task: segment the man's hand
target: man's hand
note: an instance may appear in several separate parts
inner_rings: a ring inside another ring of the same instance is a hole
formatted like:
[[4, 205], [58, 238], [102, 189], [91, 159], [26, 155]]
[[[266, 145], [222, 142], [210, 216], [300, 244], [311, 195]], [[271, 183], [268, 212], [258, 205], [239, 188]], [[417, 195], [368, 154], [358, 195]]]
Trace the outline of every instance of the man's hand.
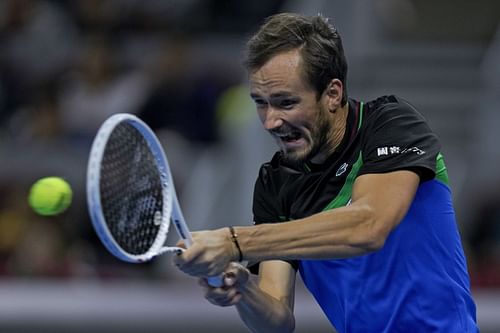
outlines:
[[[192, 276], [203, 277], [218, 276], [226, 269], [231, 261], [237, 260], [238, 256], [237, 250], [231, 240], [231, 236], [228, 228], [216, 229], [218, 230], [194, 232], [192, 234], [193, 240], [193, 244], [182, 253], [174, 257], [174, 264], [185, 273]], [[186, 247], [180, 241], [177, 245], [181, 247]]]
[[205, 288], [205, 298], [212, 304], [225, 307], [237, 304], [242, 299], [242, 292], [245, 288], [249, 279], [249, 271], [243, 266], [232, 261], [224, 272], [223, 286], [219, 287], [213, 287], [209, 285], [206, 278], [202, 278], [198, 281], [200, 285]]

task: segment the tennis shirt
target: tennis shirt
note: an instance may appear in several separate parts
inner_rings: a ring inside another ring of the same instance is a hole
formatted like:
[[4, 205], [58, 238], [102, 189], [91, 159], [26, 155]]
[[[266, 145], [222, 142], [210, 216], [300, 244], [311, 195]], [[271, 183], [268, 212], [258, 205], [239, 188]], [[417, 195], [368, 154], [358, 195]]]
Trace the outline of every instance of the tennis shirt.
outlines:
[[437, 136], [432, 132], [424, 118], [407, 102], [397, 96], [385, 96], [366, 103], [350, 99], [346, 133], [338, 149], [321, 165], [308, 162], [299, 167], [286, 165], [278, 151], [271, 161], [262, 165], [255, 187], [253, 209], [255, 223], [276, 223], [303, 218], [324, 211], [350, 204], [352, 188], [355, 178], [363, 174], [384, 173], [399, 170], [410, 170], [420, 175], [420, 183], [414, 199], [405, 217], [389, 235], [383, 247], [375, 252], [347, 259], [321, 260], [299, 260], [290, 262], [300, 273], [305, 284], [338, 332], [388, 333], [401, 332], [438, 332], [455, 333], [478, 332], [475, 305], [471, 295], [467, 266], [455, 217], [446, 169]]

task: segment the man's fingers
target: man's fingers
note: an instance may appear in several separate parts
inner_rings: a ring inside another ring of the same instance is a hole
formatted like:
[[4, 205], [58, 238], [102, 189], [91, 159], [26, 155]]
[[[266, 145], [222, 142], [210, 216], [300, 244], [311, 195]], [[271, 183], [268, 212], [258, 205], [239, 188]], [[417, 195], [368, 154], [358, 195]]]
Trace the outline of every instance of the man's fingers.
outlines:
[[249, 271], [239, 263], [231, 262], [225, 272], [225, 276], [224, 281], [225, 284], [231, 286], [236, 285], [240, 286], [245, 285], [248, 280], [249, 276]]
[[206, 293], [205, 297], [210, 303], [221, 306], [228, 306], [236, 304], [241, 298], [241, 294], [234, 288], [227, 289], [217, 288], [212, 288]]
[[211, 288], [211, 287], [208, 283], [207, 279], [205, 278], [202, 278], [198, 279], [198, 284], [203, 287], [206, 288]]
[[185, 249], [187, 248], [183, 239], [180, 239], [176, 244], [177, 247], [180, 247]]
[[[189, 248], [183, 251], [176, 252], [176, 255], [172, 256], [172, 259], [174, 263], [180, 270], [189, 275], [196, 276], [200, 276], [200, 268], [196, 265], [192, 265], [199, 257], [201, 253], [197, 249], [194, 245]], [[181, 239], [176, 245], [180, 247], [184, 247], [184, 243]]]
[[225, 286], [231, 287], [235, 285], [237, 283], [237, 279], [235, 274], [231, 272], [226, 272], [224, 276], [224, 277], [223, 281]]

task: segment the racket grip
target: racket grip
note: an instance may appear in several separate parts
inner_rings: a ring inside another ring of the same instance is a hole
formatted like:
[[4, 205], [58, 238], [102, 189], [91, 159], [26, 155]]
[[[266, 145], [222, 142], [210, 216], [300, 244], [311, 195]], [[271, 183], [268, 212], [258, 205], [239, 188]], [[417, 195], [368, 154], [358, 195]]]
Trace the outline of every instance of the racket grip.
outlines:
[[[192, 245], [193, 241], [191, 234], [182, 216], [181, 218], [171, 218], [178, 233], [183, 240], [187, 249]], [[207, 278], [208, 284], [213, 287], [223, 287], [223, 280], [224, 276], [222, 272], [219, 276], [212, 276]], [[179, 210], [177, 210], [173, 213], [177, 215], [181, 214]], [[176, 196], [174, 200], [177, 200]], [[178, 202], [177, 205], [178, 208]], [[174, 194], [175, 196], [175, 191]]]
[[207, 278], [208, 284], [213, 287], [222, 287], [223, 285], [223, 279], [224, 277], [222, 273], [221, 275], [217, 276], [212, 276]]

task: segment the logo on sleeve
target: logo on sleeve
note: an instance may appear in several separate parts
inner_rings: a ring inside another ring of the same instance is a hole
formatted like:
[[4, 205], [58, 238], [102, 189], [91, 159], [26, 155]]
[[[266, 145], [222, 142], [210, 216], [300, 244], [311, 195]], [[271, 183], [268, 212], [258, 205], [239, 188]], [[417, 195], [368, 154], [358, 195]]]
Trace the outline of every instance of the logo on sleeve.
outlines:
[[402, 149], [398, 146], [393, 146], [387, 147], [378, 147], [377, 150], [377, 156], [386, 156], [398, 154], [413, 153], [417, 154], [418, 155], [422, 155], [426, 153], [425, 151], [417, 147], [413, 147]]

